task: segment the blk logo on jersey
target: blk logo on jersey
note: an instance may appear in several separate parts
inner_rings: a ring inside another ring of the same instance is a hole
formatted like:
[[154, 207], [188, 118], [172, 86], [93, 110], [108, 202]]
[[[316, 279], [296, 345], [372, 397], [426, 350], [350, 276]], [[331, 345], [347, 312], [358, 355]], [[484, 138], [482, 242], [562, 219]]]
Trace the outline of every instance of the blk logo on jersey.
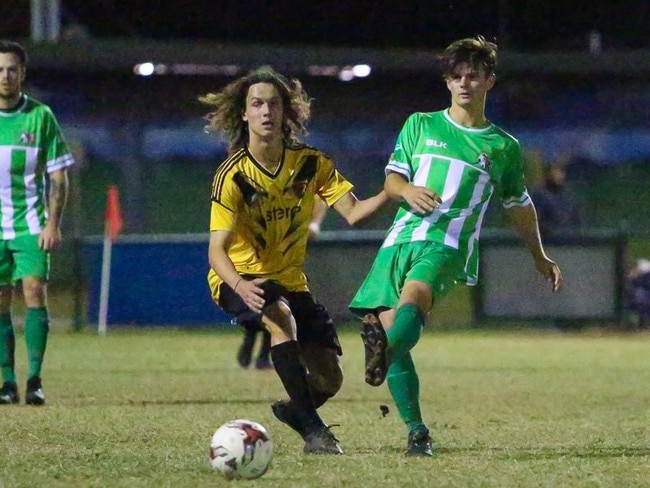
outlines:
[[431, 139], [427, 139], [426, 141], [426, 145], [443, 149], [447, 149], [447, 143], [445, 142], [435, 140]]
[[28, 132], [23, 132], [20, 137], [20, 142], [23, 144], [27, 145], [31, 145], [35, 142], [35, 137], [34, 133]]
[[477, 160], [477, 164], [479, 167], [487, 172], [489, 172], [491, 164], [491, 162], [488, 157], [486, 153], [480, 153]]

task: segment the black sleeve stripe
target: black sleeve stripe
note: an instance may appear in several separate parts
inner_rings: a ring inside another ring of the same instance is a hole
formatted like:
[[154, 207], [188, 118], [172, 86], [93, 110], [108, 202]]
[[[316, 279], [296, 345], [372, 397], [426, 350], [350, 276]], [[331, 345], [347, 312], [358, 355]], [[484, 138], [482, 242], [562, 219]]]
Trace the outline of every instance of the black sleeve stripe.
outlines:
[[231, 212], [234, 213], [234, 209], [232, 209], [226, 206], [221, 202], [214, 199], [212, 199], [213, 202], [217, 204]]
[[223, 162], [216, 171], [213, 179], [212, 188], [211, 199], [216, 202], [220, 201], [222, 189], [223, 189], [224, 180], [232, 168], [237, 164], [244, 154], [243, 150], [239, 150], [234, 154]]

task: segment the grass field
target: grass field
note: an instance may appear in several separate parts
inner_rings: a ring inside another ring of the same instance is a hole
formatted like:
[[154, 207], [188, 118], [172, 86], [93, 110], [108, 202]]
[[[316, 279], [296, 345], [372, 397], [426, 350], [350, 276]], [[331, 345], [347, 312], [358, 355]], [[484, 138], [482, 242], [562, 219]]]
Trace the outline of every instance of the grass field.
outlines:
[[[414, 351], [421, 378], [423, 410], [439, 447], [434, 459], [411, 459], [403, 456], [406, 433], [384, 386], [374, 389], [362, 383], [362, 346], [355, 330], [345, 329], [341, 332], [346, 380], [338, 396], [320, 410], [327, 423], [341, 425], [334, 430], [346, 452], [344, 456], [304, 456], [300, 438], [272, 417], [269, 404], [284, 394], [273, 371], [240, 370], [233, 359], [241, 336], [239, 330], [116, 330], [101, 338], [90, 332], [74, 333], [58, 331], [51, 335], [43, 376], [47, 399], [46, 407], [3, 406], [0, 424], [0, 487], [201, 487], [206, 486], [335, 487], [650, 487], [650, 334], [606, 335], [595, 332], [562, 334], [546, 331], [501, 331], [427, 332]], [[276, 444], [272, 469], [259, 480], [227, 482], [210, 469], [207, 457], [210, 435], [224, 421], [240, 417], [257, 420], [268, 428]], [[24, 343], [22, 334], [17, 339], [20, 378], [24, 378]], [[380, 404], [390, 405], [390, 414], [381, 418]]]

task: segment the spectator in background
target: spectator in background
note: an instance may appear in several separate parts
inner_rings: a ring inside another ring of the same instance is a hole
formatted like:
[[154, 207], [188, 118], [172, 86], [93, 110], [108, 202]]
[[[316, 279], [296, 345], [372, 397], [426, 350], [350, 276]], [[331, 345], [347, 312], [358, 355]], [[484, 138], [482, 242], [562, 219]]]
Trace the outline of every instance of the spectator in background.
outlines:
[[306, 133], [305, 124], [309, 119], [311, 101], [298, 79], [289, 79], [269, 68], [263, 68], [236, 79], [218, 92], [205, 95], [199, 100], [211, 107], [206, 130], [225, 134], [229, 141], [229, 157], [217, 168], [213, 182], [211, 201], [208, 283], [215, 303], [240, 323], [249, 320], [261, 320], [271, 334], [271, 354], [273, 367], [290, 399], [276, 401], [271, 407], [276, 418], [300, 434], [305, 442], [303, 452], [310, 454], [342, 454], [338, 441], [316, 410], [339, 391], [343, 380], [339, 357], [342, 352], [335, 327], [325, 307], [317, 302], [310, 292], [304, 270], [310, 221], [317, 201], [323, 200], [353, 225], [375, 213], [388, 199], [384, 191], [366, 200], [358, 200], [352, 191], [353, 185], [338, 172], [332, 160], [319, 150], [299, 142], [298, 135]]
[[531, 196], [535, 203], [542, 239], [550, 239], [564, 232], [575, 232], [579, 230], [582, 224], [580, 209], [575, 200], [574, 194], [567, 183], [567, 163], [563, 162], [544, 164], [543, 179], [534, 189]]
[[258, 335], [262, 337], [255, 363], [255, 369], [262, 370], [272, 368], [271, 357], [271, 337], [270, 332], [266, 329], [261, 321], [255, 319], [242, 321], [240, 322], [233, 319], [237, 324], [242, 326], [244, 331], [243, 339], [236, 356], [237, 361], [242, 368], [248, 368], [252, 362], [253, 354]]
[[650, 326], [650, 260], [644, 259], [639, 259], [634, 267], [630, 271], [628, 275], [628, 281], [630, 296], [630, 308], [637, 313], [638, 320], [637, 324], [639, 328], [646, 329]]
[[[242, 368], [248, 368], [252, 362], [253, 352], [258, 334], [261, 334], [262, 338], [257, 356], [255, 362], [255, 369], [268, 369], [273, 367], [271, 361], [271, 337], [270, 333], [259, 320], [250, 320], [240, 324], [244, 329], [244, 336], [237, 354], [237, 361]], [[320, 229], [327, 212], [327, 205], [322, 199], [315, 199], [311, 220], [308, 227], [309, 239], [315, 238], [320, 233]]]
[[45, 399], [40, 375], [49, 332], [49, 321], [47, 305], [47, 284], [50, 268], [50, 253], [59, 247], [61, 240], [61, 221], [68, 194], [68, 169], [74, 164], [74, 160], [64, 140], [59, 126], [50, 108], [23, 92], [27, 59], [26, 52], [20, 44], [0, 39], [0, 196], [2, 212], [2, 225], [0, 229], [0, 365], [4, 382], [0, 394], [0, 404], [17, 404], [19, 400], [15, 369], [15, 338], [11, 312], [14, 287], [17, 281], [21, 281], [26, 309], [25, 318], [25, 337], [28, 361], [25, 404], [44, 405]]

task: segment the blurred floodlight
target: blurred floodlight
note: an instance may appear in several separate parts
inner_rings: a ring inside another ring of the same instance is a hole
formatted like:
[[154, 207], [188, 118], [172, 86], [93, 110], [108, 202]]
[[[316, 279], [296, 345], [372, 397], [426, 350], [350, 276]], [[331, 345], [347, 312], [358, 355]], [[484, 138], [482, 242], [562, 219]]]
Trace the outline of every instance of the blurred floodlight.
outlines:
[[136, 64], [133, 70], [136, 75], [140, 76], [163, 75], [180, 75], [203, 76], [235, 76], [243, 69], [239, 66], [233, 65], [191, 64], [185, 64], [181, 63], [168, 65], [161, 63], [156, 64], [149, 62]]
[[348, 66], [348, 67], [343, 68], [339, 73], [339, 79], [342, 81], [351, 81], [355, 76], [352, 68]]
[[144, 62], [146, 63], [142, 63], [135, 65], [134, 69], [134, 73], [139, 76], [150, 76], [154, 74], [155, 68], [154, 64], [150, 62]]
[[311, 76], [323, 76], [334, 77], [338, 76], [339, 72], [339, 67], [335, 65], [312, 65], [307, 68], [307, 73]]
[[172, 64], [171, 71], [176, 75], [207, 76], [235, 76], [241, 71], [241, 67], [234, 65], [220, 65], [187, 63], [187, 64], [180, 63], [178, 64]]
[[363, 78], [369, 76], [371, 72], [371, 68], [369, 65], [365, 64], [358, 64], [358, 65], [353, 66], [352, 71], [355, 77]]

